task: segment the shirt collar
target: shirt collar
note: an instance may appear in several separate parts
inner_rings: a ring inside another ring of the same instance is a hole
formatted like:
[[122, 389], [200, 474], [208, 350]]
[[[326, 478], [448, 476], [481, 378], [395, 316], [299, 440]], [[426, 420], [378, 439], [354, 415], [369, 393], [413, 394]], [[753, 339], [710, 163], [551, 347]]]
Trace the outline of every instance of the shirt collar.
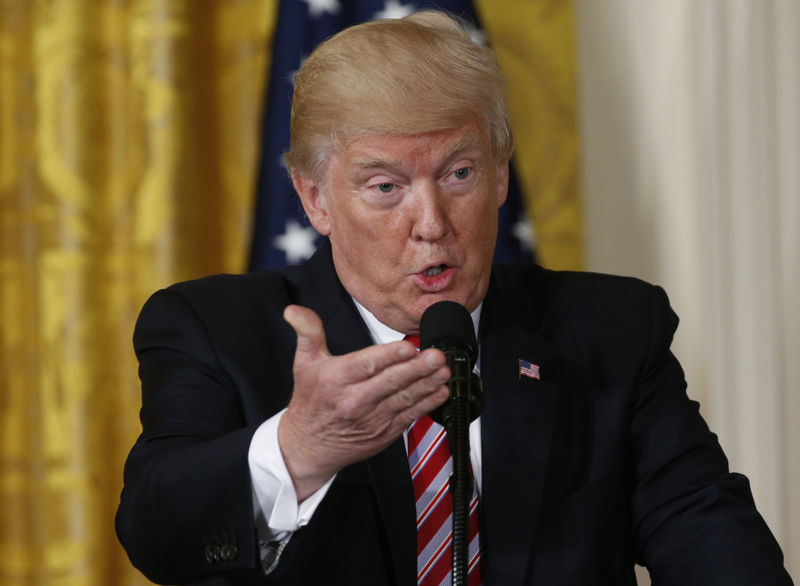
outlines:
[[[404, 339], [405, 334], [392, 329], [381, 322], [367, 309], [353, 298], [356, 307], [365, 322], [373, 340], [377, 344], [383, 344]], [[471, 314], [474, 329], [477, 337], [478, 327], [483, 301], [479, 305]]]

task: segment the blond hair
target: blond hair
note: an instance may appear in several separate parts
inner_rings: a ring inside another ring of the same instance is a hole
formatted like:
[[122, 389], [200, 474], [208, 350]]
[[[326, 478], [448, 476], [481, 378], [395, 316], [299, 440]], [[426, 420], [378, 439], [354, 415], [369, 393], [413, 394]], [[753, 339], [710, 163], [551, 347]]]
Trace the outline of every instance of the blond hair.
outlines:
[[296, 75], [291, 115], [291, 144], [285, 158], [289, 167], [317, 179], [322, 178], [327, 158], [348, 141], [367, 134], [415, 134], [457, 128], [474, 121], [487, 124], [495, 159], [500, 163], [511, 156], [513, 145], [503, 79], [493, 54], [490, 50], [474, 42], [461, 24], [448, 14], [436, 11], [422, 11], [398, 20], [376, 20], [345, 29], [318, 46]]

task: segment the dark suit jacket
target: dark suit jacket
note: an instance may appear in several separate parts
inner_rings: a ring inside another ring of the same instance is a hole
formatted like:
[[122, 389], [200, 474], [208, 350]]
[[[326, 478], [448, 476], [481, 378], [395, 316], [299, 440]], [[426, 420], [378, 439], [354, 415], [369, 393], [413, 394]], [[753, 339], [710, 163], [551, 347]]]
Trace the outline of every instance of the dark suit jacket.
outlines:
[[[657, 586], [790, 584], [778, 546], [754, 507], [746, 478], [728, 472], [726, 458], [686, 393], [683, 372], [668, 348], [677, 322], [662, 290], [633, 279], [587, 274], [551, 272], [535, 266], [495, 266], [483, 309], [479, 334], [486, 403], [482, 418], [481, 542], [485, 585], [633, 585], [633, 562], [647, 564]], [[134, 337], [142, 382], [142, 434], [129, 455], [116, 523], [118, 534], [134, 564], [155, 582], [216, 584], [415, 585], [416, 554], [413, 494], [402, 437], [379, 455], [341, 470], [308, 526], [294, 534], [274, 571], [266, 577], [260, 567], [247, 458], [249, 442], [257, 426], [286, 405], [291, 393], [295, 335], [280, 315], [289, 302], [309, 306], [323, 318], [330, 350], [339, 355], [372, 344], [366, 328], [333, 269], [328, 244], [302, 267], [271, 273], [215, 277], [179, 284], [155, 294], [143, 308]], [[518, 358], [541, 365], [541, 381], [519, 376]]]

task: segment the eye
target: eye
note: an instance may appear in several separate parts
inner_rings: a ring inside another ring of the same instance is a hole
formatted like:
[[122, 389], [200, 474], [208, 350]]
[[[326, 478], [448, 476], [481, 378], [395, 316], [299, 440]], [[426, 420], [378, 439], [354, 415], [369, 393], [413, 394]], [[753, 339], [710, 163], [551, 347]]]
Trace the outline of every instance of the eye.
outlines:
[[393, 183], [385, 182], [384, 182], [377, 185], [378, 190], [382, 193], [387, 193], [387, 194], [392, 192], [395, 186]]
[[467, 178], [471, 173], [472, 169], [469, 167], [466, 167], [455, 170], [453, 174], [456, 179], [462, 180]]

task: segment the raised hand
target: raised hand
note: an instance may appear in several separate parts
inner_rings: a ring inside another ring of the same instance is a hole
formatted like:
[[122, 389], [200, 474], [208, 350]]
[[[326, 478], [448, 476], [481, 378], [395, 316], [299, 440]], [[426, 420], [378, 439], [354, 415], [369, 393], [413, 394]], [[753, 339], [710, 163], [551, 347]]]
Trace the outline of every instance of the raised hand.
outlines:
[[292, 304], [285, 309], [284, 318], [297, 333], [297, 348], [294, 363], [294, 391], [287, 410], [280, 422], [278, 436], [283, 457], [292, 478], [299, 502], [307, 498], [343, 467], [376, 454], [390, 444], [415, 420], [445, 402], [448, 396], [447, 381], [451, 375], [440, 350], [429, 349], [419, 354], [410, 342], [403, 341], [373, 346], [342, 356], [332, 356], [328, 350], [322, 322], [312, 310]]

